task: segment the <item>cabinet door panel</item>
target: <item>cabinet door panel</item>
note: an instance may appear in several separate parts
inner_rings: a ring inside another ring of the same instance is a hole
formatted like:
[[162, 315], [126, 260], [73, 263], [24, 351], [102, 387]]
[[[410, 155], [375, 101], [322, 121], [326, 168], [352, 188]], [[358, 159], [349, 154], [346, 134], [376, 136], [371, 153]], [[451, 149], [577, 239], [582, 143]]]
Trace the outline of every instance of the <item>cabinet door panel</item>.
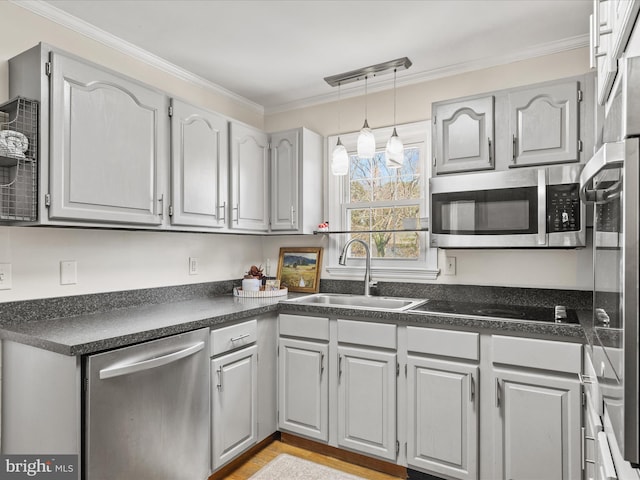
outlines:
[[328, 345], [317, 342], [280, 338], [279, 346], [279, 428], [323, 441], [328, 441], [328, 385], [326, 369], [326, 358], [328, 354]]
[[436, 127], [436, 174], [490, 169], [494, 168], [493, 159], [494, 97], [490, 96], [478, 99], [462, 101], [450, 104], [439, 105], [435, 107]]
[[239, 124], [231, 123], [231, 181], [232, 213], [230, 221], [230, 228], [260, 231], [268, 230], [269, 214], [269, 190], [268, 186], [269, 178], [268, 162], [269, 158], [268, 137], [264, 132]]
[[299, 131], [290, 131], [272, 135], [271, 142], [272, 209], [271, 214], [271, 230], [296, 230], [298, 226], [298, 211], [299, 179], [298, 175], [299, 153], [299, 146], [300, 142]]
[[477, 479], [478, 421], [476, 403], [475, 385], [478, 377], [478, 367], [457, 362], [444, 361], [410, 356], [408, 363], [408, 456], [407, 460], [409, 465], [461, 479]]
[[212, 377], [212, 448], [213, 468], [217, 469], [255, 443], [257, 438], [257, 347], [255, 345], [213, 360], [211, 373]]
[[52, 57], [51, 103], [51, 196], [50, 219], [71, 219], [92, 221], [157, 225], [162, 222], [157, 189], [158, 164], [166, 131], [160, 118], [166, 111], [166, 98], [161, 94], [113, 74], [54, 53]]
[[539, 478], [564, 480], [581, 478], [580, 439], [580, 388], [578, 380], [510, 371], [498, 371], [496, 375], [499, 403], [497, 414], [498, 432], [501, 447], [495, 450], [503, 455], [496, 464], [502, 471], [500, 478], [517, 479], [528, 479]]
[[173, 114], [171, 121], [171, 176], [173, 214], [170, 223], [177, 225], [213, 227], [223, 227], [225, 221], [228, 174], [228, 126], [225, 118], [174, 99], [172, 100]]
[[343, 347], [339, 347], [338, 412], [338, 445], [395, 461], [396, 457], [396, 354], [382, 351]]
[[578, 82], [566, 82], [561, 84], [552, 85], [514, 92], [509, 95], [510, 121], [513, 143], [513, 151], [512, 166], [520, 166], [564, 162], [574, 162], [579, 161], [578, 147], [578, 128], [579, 120], [578, 97]]

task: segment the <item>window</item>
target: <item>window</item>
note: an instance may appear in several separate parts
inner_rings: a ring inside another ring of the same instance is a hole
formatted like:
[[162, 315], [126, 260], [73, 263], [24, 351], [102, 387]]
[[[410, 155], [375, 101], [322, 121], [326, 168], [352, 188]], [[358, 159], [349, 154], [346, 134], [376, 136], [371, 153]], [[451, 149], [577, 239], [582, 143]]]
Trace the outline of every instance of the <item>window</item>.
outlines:
[[[396, 127], [404, 143], [405, 148], [403, 168], [398, 169], [387, 169], [384, 150], [388, 138], [391, 134], [392, 128], [375, 129], [374, 134], [378, 142], [376, 155], [371, 159], [360, 159], [356, 153], [357, 132], [340, 136], [350, 155], [350, 168], [348, 176], [338, 177], [328, 174], [329, 208], [330, 229], [350, 232], [331, 236], [327, 271], [334, 277], [358, 277], [364, 268], [365, 248], [358, 242], [352, 244], [347, 253], [347, 266], [338, 266], [338, 258], [344, 244], [354, 238], [364, 241], [370, 248], [375, 279], [392, 278], [409, 279], [413, 278], [434, 279], [437, 274], [437, 253], [428, 248], [428, 236], [425, 231], [414, 231], [421, 218], [428, 217], [427, 192], [430, 165], [429, 122], [420, 122]], [[338, 138], [329, 136], [327, 152], [329, 157]]]

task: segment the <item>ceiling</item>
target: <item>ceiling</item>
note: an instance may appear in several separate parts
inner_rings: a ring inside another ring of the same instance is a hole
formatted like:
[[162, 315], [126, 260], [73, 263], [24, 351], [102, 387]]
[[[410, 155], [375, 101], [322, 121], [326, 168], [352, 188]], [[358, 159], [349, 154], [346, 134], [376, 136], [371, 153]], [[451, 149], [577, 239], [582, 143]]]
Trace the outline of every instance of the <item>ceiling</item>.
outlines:
[[[280, 111], [333, 98], [337, 95], [336, 90], [323, 81], [324, 77], [406, 56], [414, 63], [410, 69], [397, 73], [399, 85], [583, 46], [588, 42], [588, 17], [593, 4], [590, 0], [213, 0], [42, 0], [40, 4], [60, 14], [71, 15], [193, 74], [262, 106], [266, 112]], [[384, 75], [370, 80], [371, 89], [390, 88], [393, 75]], [[363, 81], [343, 88], [347, 95], [363, 89]]]

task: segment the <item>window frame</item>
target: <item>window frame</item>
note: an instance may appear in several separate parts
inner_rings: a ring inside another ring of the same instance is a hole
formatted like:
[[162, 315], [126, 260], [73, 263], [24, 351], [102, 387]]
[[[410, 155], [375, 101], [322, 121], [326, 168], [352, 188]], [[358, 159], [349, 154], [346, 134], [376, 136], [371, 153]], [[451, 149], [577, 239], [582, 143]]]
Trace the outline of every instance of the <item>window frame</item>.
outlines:
[[[437, 248], [430, 248], [430, 236], [428, 231], [418, 233], [421, 237], [421, 251], [418, 259], [407, 259], [371, 258], [373, 280], [435, 280], [439, 272], [437, 264]], [[432, 156], [431, 143], [431, 124], [429, 120], [395, 126], [405, 146], [420, 146], [422, 150], [420, 169], [420, 186], [422, 195], [419, 201], [420, 217], [429, 217], [429, 180], [431, 173]], [[346, 200], [349, 176], [333, 176], [330, 169], [331, 155], [338, 139], [338, 135], [327, 136], [326, 160], [327, 184], [327, 216], [331, 230], [344, 230], [348, 224]], [[337, 264], [343, 246], [348, 239], [348, 234], [328, 234], [328, 254], [325, 258], [326, 270], [332, 278], [341, 278], [358, 279], [364, 276], [365, 260], [350, 257], [344, 266]], [[386, 142], [392, 133], [394, 127], [372, 129], [376, 139], [376, 151], [384, 150]], [[350, 132], [339, 136], [349, 155], [355, 154], [359, 132]], [[399, 205], [403, 201], [391, 202]], [[373, 204], [365, 202], [368, 206]]]

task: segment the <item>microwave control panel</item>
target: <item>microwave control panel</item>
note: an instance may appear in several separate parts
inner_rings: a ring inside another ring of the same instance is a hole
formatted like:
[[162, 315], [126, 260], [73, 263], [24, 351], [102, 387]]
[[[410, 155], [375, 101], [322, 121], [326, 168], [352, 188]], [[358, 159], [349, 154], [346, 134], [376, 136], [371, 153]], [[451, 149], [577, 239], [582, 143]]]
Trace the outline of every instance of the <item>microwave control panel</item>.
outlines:
[[556, 185], [548, 185], [547, 190], [546, 204], [548, 223], [548, 233], [562, 232], [579, 231], [581, 227], [580, 222], [580, 215], [581, 201], [579, 195], [579, 184], [558, 184]]

